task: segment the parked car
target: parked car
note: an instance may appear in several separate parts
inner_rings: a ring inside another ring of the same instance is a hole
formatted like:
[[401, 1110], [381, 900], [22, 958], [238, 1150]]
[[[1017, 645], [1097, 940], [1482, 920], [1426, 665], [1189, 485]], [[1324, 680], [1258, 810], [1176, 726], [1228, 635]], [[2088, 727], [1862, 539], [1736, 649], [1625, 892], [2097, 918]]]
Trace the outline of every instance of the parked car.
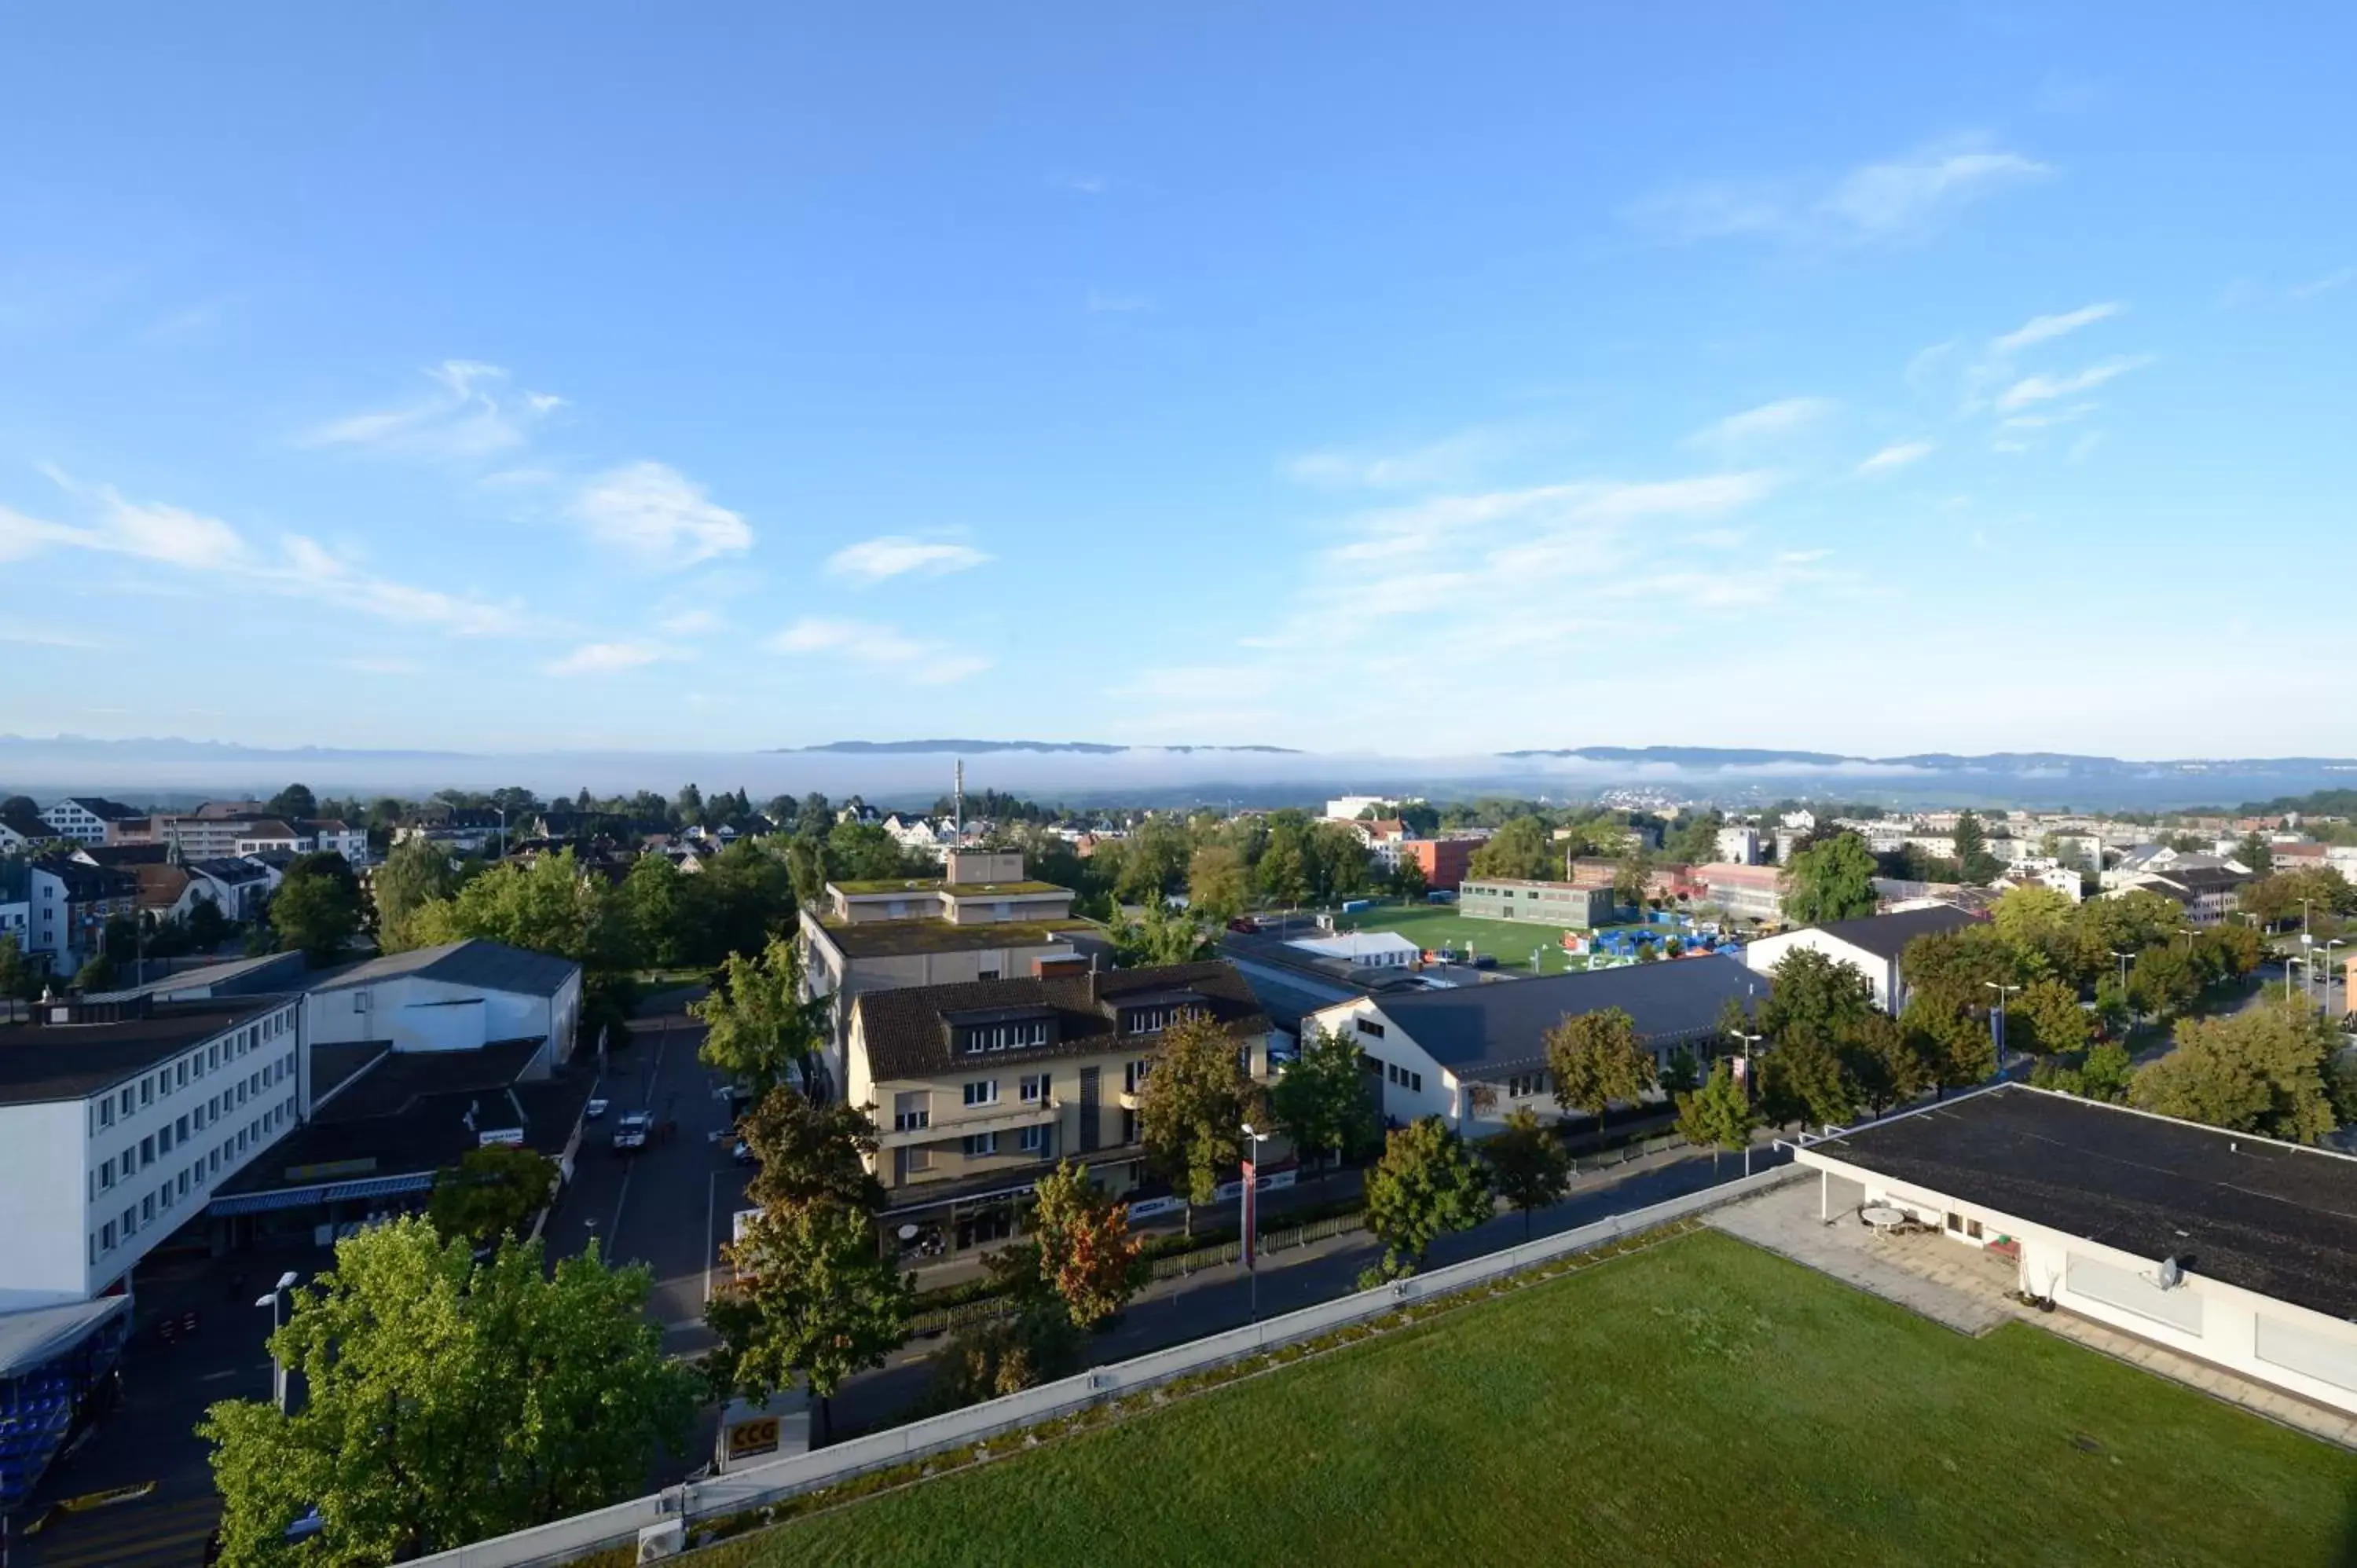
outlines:
[[612, 1133], [612, 1146], [618, 1154], [632, 1152], [645, 1147], [651, 1139], [654, 1120], [650, 1112], [640, 1111], [623, 1113]]
[[607, 1099], [592, 1097], [587, 1103], [586, 1112], [586, 1118], [592, 1121], [602, 1119], [609, 1109], [609, 1102]]

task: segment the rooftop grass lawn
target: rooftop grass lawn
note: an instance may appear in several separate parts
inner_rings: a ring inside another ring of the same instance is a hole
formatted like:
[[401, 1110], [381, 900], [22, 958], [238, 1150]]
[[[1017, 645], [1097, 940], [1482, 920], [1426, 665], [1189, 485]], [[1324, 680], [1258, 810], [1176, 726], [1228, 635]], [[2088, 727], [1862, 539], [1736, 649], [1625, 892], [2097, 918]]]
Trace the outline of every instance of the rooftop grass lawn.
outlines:
[[2136, 1564], [2327, 1565], [2357, 1560], [2357, 1456], [2018, 1323], [1976, 1341], [1722, 1234], [1707, 1230], [1096, 1430], [719, 1546], [713, 1568], [953, 1564]]

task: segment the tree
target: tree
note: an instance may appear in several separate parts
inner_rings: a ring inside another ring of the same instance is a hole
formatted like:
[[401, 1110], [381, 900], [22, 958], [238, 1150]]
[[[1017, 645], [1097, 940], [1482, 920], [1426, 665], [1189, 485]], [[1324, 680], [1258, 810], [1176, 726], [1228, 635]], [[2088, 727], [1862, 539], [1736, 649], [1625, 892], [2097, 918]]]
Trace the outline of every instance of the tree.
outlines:
[[[421, 1216], [372, 1226], [338, 1243], [334, 1268], [293, 1295], [293, 1313], [270, 1339], [271, 1351], [305, 1387], [304, 1402], [286, 1417], [267, 1402], [237, 1400], [213, 1404], [198, 1431], [214, 1444], [210, 1462], [223, 1506], [221, 1562], [228, 1568], [355, 1568], [419, 1556], [604, 1506], [639, 1491], [657, 1453], [684, 1442], [698, 1398], [694, 1375], [662, 1355], [660, 1328], [642, 1315], [651, 1280], [644, 1268], [609, 1269], [592, 1249], [546, 1268], [539, 1244], [504, 1244], [488, 1265], [477, 1267], [465, 1240], [446, 1240]], [[316, 1506], [325, 1527], [310, 1542], [289, 1545], [285, 1527]]]
[[1803, 1038], [1767, 1052], [1760, 1065], [1760, 1110], [1768, 1122], [1778, 1126], [1797, 1122], [1818, 1126], [1845, 1124], [1857, 1113], [1857, 1088], [1832, 1046], [1813, 1038]]
[[1871, 916], [1879, 903], [1872, 885], [1878, 867], [1863, 839], [1853, 832], [1844, 832], [1809, 848], [1796, 851], [1782, 873], [1782, 911], [1786, 920], [1796, 925], [1815, 924]]
[[877, 1366], [904, 1341], [914, 1282], [879, 1256], [871, 1218], [838, 1203], [773, 1205], [748, 1217], [740, 1238], [722, 1249], [737, 1278], [708, 1303], [705, 1319], [721, 1344], [707, 1363], [716, 1393], [762, 1401], [800, 1377], [819, 1402], [823, 1432], [831, 1423], [831, 1397], [853, 1372]]
[[2081, 1005], [2075, 987], [2050, 978], [2030, 983], [2006, 1008], [2007, 1047], [2049, 1057], [2076, 1052], [2085, 1049], [2091, 1034], [2091, 1015]]
[[1297, 908], [1308, 901], [1309, 887], [1301, 833], [1281, 834], [1273, 830], [1270, 841], [1255, 869], [1255, 878], [1264, 896], [1274, 905], [1286, 908]]
[[1429, 884], [1422, 861], [1413, 854], [1404, 853], [1399, 855], [1393, 875], [1392, 890], [1403, 899], [1412, 902], [1423, 901], [1429, 890]]
[[1715, 1065], [1709, 1078], [1700, 1089], [1678, 1096], [1678, 1131], [1690, 1144], [1712, 1148], [1715, 1160], [1719, 1151], [1739, 1151], [1748, 1147], [1758, 1120], [1744, 1087], [1736, 1080], [1730, 1063], [1723, 1059]]
[[1986, 886], [2003, 870], [2003, 864], [1986, 848], [1986, 837], [1977, 815], [1968, 810], [1960, 811], [1953, 835], [1954, 855], [1961, 868], [1964, 881], [1974, 886]]
[[430, 903], [449, 898], [457, 882], [447, 849], [419, 836], [393, 845], [371, 878], [371, 892], [379, 946], [386, 952], [404, 950], [423, 944], [416, 939], [413, 927], [418, 911]]
[[1111, 928], [1115, 965], [1123, 968], [1155, 967], [1196, 961], [1216, 957], [1216, 946], [1211, 930], [1196, 919], [1191, 912], [1172, 910], [1158, 898], [1146, 907], [1141, 918], [1125, 919]]
[[1187, 879], [1190, 909], [1218, 925], [1240, 917], [1247, 904], [1249, 896], [1248, 872], [1242, 855], [1234, 847], [1219, 843], [1207, 843], [1195, 850], [1189, 864]]
[[882, 1210], [888, 1196], [865, 1162], [879, 1148], [876, 1126], [867, 1111], [841, 1101], [816, 1106], [789, 1086], [771, 1088], [742, 1121], [739, 1130], [759, 1167], [745, 1191], [752, 1201], [765, 1208], [830, 1201], [870, 1215]]
[[1679, 1047], [1671, 1053], [1661, 1075], [1660, 1085], [1662, 1091], [1674, 1101], [1677, 1096], [1695, 1091], [1702, 1081], [1701, 1069], [1694, 1053], [1684, 1047]]
[[1600, 1133], [1610, 1102], [1616, 1099], [1633, 1103], [1656, 1083], [1656, 1059], [1641, 1043], [1633, 1018], [1619, 1007], [1566, 1016], [1544, 1035], [1545, 1050], [1557, 1102], [1565, 1111], [1580, 1110], [1595, 1117]]
[[1942, 1091], [1982, 1082], [1996, 1070], [1995, 1047], [1989, 1029], [1970, 1013], [1948, 1008], [1935, 999], [1917, 994], [1907, 1003], [1900, 1017], [1900, 1029], [1924, 1065], [1932, 1086]]
[[293, 863], [269, 904], [268, 918], [285, 949], [304, 951], [315, 963], [329, 961], [360, 929], [361, 917], [357, 883], [348, 863], [338, 854], [307, 854]]
[[2181, 1021], [2175, 1030], [2175, 1049], [2136, 1071], [2130, 1089], [2130, 1101], [2140, 1109], [2289, 1141], [2311, 1144], [2338, 1125], [2326, 1074], [2340, 1042], [2337, 1029], [2300, 1004], [2268, 1003], [2225, 1018]]
[[1139, 1240], [1128, 1232], [1125, 1205], [1110, 1197], [1092, 1184], [1084, 1167], [1064, 1161], [1036, 1184], [1031, 1223], [1041, 1277], [1060, 1300], [1075, 1329], [1086, 1330], [1117, 1313], [1146, 1281], [1148, 1271]]
[[1012, 1315], [962, 1330], [934, 1359], [935, 1377], [914, 1413], [920, 1416], [940, 1413], [1069, 1375], [1081, 1364], [1082, 1337], [1044, 1269], [1039, 1244], [1028, 1240], [1000, 1248], [982, 1258], [991, 1293], [1013, 1306]]
[[1438, 1116], [1428, 1116], [1389, 1134], [1383, 1156], [1368, 1173], [1364, 1190], [1367, 1228], [1386, 1248], [1380, 1270], [1371, 1272], [1386, 1280], [1415, 1273], [1432, 1241], [1444, 1233], [1473, 1228], [1494, 1215], [1488, 1167]]
[[755, 1100], [762, 1100], [798, 1069], [806, 1084], [814, 1081], [813, 1065], [825, 1037], [828, 1004], [823, 997], [804, 1001], [800, 994], [801, 950], [798, 943], [774, 938], [758, 960], [729, 954], [716, 985], [705, 998], [690, 1004], [690, 1012], [708, 1026], [698, 1059], [741, 1083]]
[[2190, 951], [2172, 943], [2149, 947], [2136, 955], [2129, 972], [2127, 1000], [2137, 1012], [2157, 1019], [2180, 1013], [2197, 1000], [2201, 987], [2199, 970]]
[[671, 968], [683, 961], [693, 939], [685, 919], [688, 897], [681, 884], [687, 880], [665, 854], [643, 852], [633, 861], [615, 892], [615, 912], [624, 929], [629, 954], [639, 962], [659, 968]]
[[609, 908], [603, 879], [585, 874], [570, 848], [534, 859], [529, 865], [505, 861], [465, 883], [453, 897], [423, 904], [413, 914], [410, 935], [421, 947], [477, 937], [571, 960], [594, 972], [621, 967], [623, 944]]
[[1297, 1151], [1312, 1155], [1324, 1155], [1341, 1161], [1361, 1155], [1378, 1145], [1383, 1129], [1357, 1046], [1351, 1037], [1315, 1026], [1304, 1034], [1295, 1060], [1286, 1066], [1268, 1093], [1272, 1113]]
[[1472, 876], [1559, 881], [1565, 871], [1565, 858], [1557, 850], [1544, 822], [1535, 817], [1523, 815], [1507, 822], [1472, 854], [1468, 869]]
[[521, 1233], [534, 1213], [550, 1201], [559, 1178], [556, 1165], [545, 1155], [526, 1148], [493, 1145], [468, 1151], [456, 1165], [437, 1171], [428, 1203], [427, 1216], [442, 1236], [480, 1247], [493, 1244], [503, 1236]]
[[87, 994], [113, 989], [117, 979], [116, 969], [113, 961], [102, 950], [92, 956], [77, 971], [73, 983], [74, 988]]
[[2026, 884], [2007, 890], [1996, 898], [1991, 908], [1992, 924], [1998, 934], [2018, 954], [2044, 954], [2055, 966], [2068, 970], [2072, 966], [2070, 928], [2073, 901], [2056, 890], [2036, 884]]
[[232, 924], [212, 898], [199, 896], [192, 901], [187, 922], [188, 939], [192, 950], [209, 953], [216, 950], [231, 934]]
[[41, 978], [23, 958], [17, 940], [14, 935], [0, 936], [0, 1002], [31, 1001], [38, 995]]
[[1240, 1042], [1211, 1018], [1196, 1013], [1171, 1024], [1161, 1035], [1159, 1048], [1138, 1094], [1142, 1138], [1148, 1162], [1187, 1199], [1186, 1227], [1191, 1236], [1192, 1207], [1211, 1202], [1221, 1177], [1241, 1159], [1242, 1125], [1257, 1118], [1261, 1096], [1239, 1060]]
[[316, 819], [319, 816], [319, 809], [314, 792], [302, 783], [293, 783], [282, 789], [265, 803], [270, 815], [291, 824], [300, 820]]
[[1503, 1131], [1489, 1138], [1480, 1146], [1498, 1194], [1523, 1214], [1526, 1240], [1531, 1233], [1533, 1210], [1561, 1201], [1567, 1192], [1573, 1163], [1556, 1130], [1543, 1123], [1534, 1111], [1525, 1106], [1510, 1112]]
[[1912, 1100], [1932, 1085], [1934, 1071], [1915, 1040], [1887, 1015], [1878, 1010], [1852, 1023], [1834, 1047], [1848, 1083], [1874, 1114], [1879, 1115], [1892, 1105]]
[[2268, 842], [2259, 832], [2254, 831], [2245, 836], [2237, 845], [2233, 858], [2257, 875], [2266, 876], [2272, 871], [2273, 854]]
[[1863, 1020], [1878, 1013], [1871, 982], [1857, 967], [1816, 950], [1795, 945], [1773, 966], [1769, 995], [1757, 1005], [1755, 1029], [1779, 1047], [1807, 1040], [1831, 1047], [1855, 1031]]
[[742, 838], [705, 862], [703, 874], [682, 881], [691, 885], [683, 908], [682, 962], [716, 964], [731, 952], [749, 956], [760, 952], [771, 940], [793, 935], [799, 898], [790, 846], [783, 859], [762, 843]]

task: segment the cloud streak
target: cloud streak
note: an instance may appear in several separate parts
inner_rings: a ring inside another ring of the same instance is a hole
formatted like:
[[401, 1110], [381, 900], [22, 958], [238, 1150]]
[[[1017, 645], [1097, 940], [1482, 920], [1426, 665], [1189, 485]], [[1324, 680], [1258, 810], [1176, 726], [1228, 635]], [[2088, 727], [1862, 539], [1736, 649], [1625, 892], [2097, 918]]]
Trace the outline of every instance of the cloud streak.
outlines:
[[662, 644], [640, 641], [610, 641], [582, 644], [565, 654], [542, 664], [543, 673], [558, 678], [608, 675], [686, 657], [681, 650]]
[[1789, 437], [1822, 424], [1840, 409], [1836, 401], [1824, 397], [1801, 396], [1776, 401], [1720, 419], [1691, 436], [1687, 445], [1721, 449], [1737, 448]]
[[1670, 242], [1688, 243], [1717, 239], [1758, 238], [1811, 248], [1900, 243], [1921, 239], [1968, 204], [2054, 174], [2052, 166], [1975, 136], [1929, 145], [1889, 159], [1861, 165], [1831, 180], [1697, 184], [1664, 190], [1636, 203], [1627, 214], [1638, 226]]
[[1991, 352], [1997, 357], [2010, 357], [2023, 349], [2053, 339], [2124, 313], [2126, 307], [2119, 302], [2102, 302], [2064, 313], [2037, 316], [2015, 330], [1991, 340]]
[[1861, 462], [1856, 471], [1860, 476], [1873, 476], [1893, 472], [1911, 465], [1931, 455], [1935, 449], [1933, 444], [1926, 441], [1910, 441], [1887, 446]]
[[942, 685], [963, 681], [991, 667], [988, 659], [957, 650], [942, 643], [909, 637], [890, 627], [854, 620], [805, 618], [769, 639], [765, 645], [770, 651], [791, 656], [834, 656], [918, 685]]
[[479, 461], [524, 445], [532, 429], [564, 404], [562, 397], [526, 390], [511, 396], [505, 388], [510, 373], [502, 367], [475, 360], [447, 360], [422, 372], [440, 390], [420, 400], [389, 408], [350, 414], [315, 427], [299, 438], [298, 445], [315, 447], [340, 447], [383, 455], [461, 463]]
[[969, 570], [987, 563], [992, 557], [976, 548], [963, 544], [897, 536], [883, 536], [845, 546], [830, 556], [824, 567], [828, 575], [868, 585], [909, 575], [935, 576]]
[[591, 539], [647, 564], [667, 569], [678, 569], [717, 557], [745, 553], [754, 542], [753, 530], [741, 515], [710, 501], [703, 488], [665, 464], [642, 460], [607, 471], [588, 479], [566, 504], [563, 514]]
[[2087, 392], [2154, 362], [2153, 355], [2116, 357], [2072, 373], [2057, 375], [2035, 374], [2018, 380], [1999, 395], [1996, 405], [2000, 411], [2009, 411]]

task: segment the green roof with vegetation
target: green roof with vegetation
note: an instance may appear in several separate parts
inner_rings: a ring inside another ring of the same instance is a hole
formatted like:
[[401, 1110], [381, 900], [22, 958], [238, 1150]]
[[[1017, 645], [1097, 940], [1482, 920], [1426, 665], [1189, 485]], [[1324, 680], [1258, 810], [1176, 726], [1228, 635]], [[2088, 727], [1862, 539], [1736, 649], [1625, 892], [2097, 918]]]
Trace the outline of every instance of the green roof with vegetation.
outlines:
[[849, 958], [880, 957], [1050, 945], [1060, 934], [1103, 930], [1092, 921], [1077, 918], [1035, 921], [1010, 920], [957, 924], [935, 918], [850, 922], [829, 918], [820, 921], [827, 939]]
[[872, 897], [908, 893], [946, 893], [958, 897], [1006, 897], [1052, 894], [1070, 894], [1071, 890], [1054, 884], [1030, 879], [1011, 882], [948, 884], [940, 879], [879, 879], [834, 882], [829, 885], [836, 891], [851, 897]]
[[1741, 1563], [2078, 1565], [2092, 1563], [2339, 1564], [2357, 1547], [2357, 1456], [2017, 1322], [1975, 1340], [1722, 1234], [1706, 1230], [1269, 1372], [717, 1546], [712, 1568], [1013, 1563], [1520, 1564], [1704, 1565]]

